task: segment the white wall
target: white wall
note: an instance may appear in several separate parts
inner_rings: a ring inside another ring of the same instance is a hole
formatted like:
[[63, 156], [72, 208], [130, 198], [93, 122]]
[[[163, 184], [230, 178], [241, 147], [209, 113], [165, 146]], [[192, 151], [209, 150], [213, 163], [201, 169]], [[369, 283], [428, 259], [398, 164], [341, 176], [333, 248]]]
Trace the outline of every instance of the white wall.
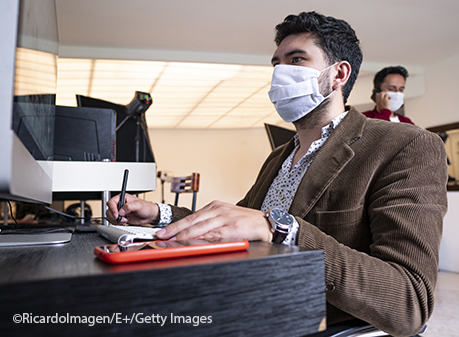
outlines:
[[[457, 122], [459, 122], [459, 116], [457, 98], [456, 94], [459, 89], [459, 54], [435, 64], [425, 69], [425, 74], [426, 92], [424, 96], [411, 99], [406, 102], [405, 113], [410, 118], [418, 125], [422, 127], [428, 127]], [[407, 86], [410, 84], [407, 81]]]
[[[213, 200], [220, 200], [235, 203], [241, 199], [252, 185], [264, 161], [271, 151], [265, 129], [210, 130], [206, 129], [193, 130], [185, 129], [150, 129], [150, 138], [159, 171], [172, 171], [175, 176], [185, 176], [197, 171], [201, 174], [200, 185], [197, 201], [197, 209], [202, 207]], [[157, 190], [146, 195], [146, 200], [161, 201], [161, 189], [159, 179]], [[174, 197], [170, 192], [170, 183], [165, 182], [165, 203], [174, 203]], [[180, 196], [180, 205], [191, 207], [191, 194]]]
[[458, 224], [459, 214], [459, 192], [448, 192], [448, 211], [444, 219], [443, 238], [440, 249], [440, 264], [439, 266], [440, 270], [454, 272], [459, 272], [459, 246], [457, 242], [459, 235], [459, 228]]

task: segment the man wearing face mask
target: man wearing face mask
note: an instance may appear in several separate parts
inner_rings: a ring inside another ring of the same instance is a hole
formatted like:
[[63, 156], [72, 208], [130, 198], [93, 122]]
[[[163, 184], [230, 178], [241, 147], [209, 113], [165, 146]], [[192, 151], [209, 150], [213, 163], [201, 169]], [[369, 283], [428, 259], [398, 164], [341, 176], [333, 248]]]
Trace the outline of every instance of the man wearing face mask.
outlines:
[[402, 107], [404, 103], [404, 92], [406, 80], [408, 73], [404, 67], [400, 66], [396, 66], [394, 67], [387, 67], [379, 71], [374, 78], [374, 88], [371, 98], [376, 104], [373, 110], [364, 112], [364, 115], [370, 118], [375, 118], [393, 122], [400, 122], [414, 124], [410, 119], [398, 113], [397, 113]]
[[[290, 15], [276, 27], [276, 50], [272, 58], [274, 69], [269, 97], [282, 118], [296, 127], [297, 135], [288, 143], [274, 150], [265, 161], [253, 186], [236, 206], [216, 200], [194, 213], [187, 209], [145, 201], [126, 194], [124, 205], [118, 213], [119, 195], [108, 201], [107, 217], [112, 224], [121, 215], [121, 223], [137, 224], [152, 223], [165, 227], [156, 234], [161, 239], [213, 238], [230, 238], [298, 245], [306, 248], [324, 250], [328, 329], [333, 329], [344, 322], [366, 322], [395, 336], [413, 336], [421, 330], [432, 313], [443, 217], [446, 211], [446, 192], [447, 170], [445, 149], [442, 140], [435, 134], [405, 123], [390, 124], [380, 120], [366, 118], [363, 114], [344, 105], [357, 77], [362, 58], [359, 42], [353, 29], [344, 21], [312, 12]], [[283, 322], [287, 332], [289, 322]]]

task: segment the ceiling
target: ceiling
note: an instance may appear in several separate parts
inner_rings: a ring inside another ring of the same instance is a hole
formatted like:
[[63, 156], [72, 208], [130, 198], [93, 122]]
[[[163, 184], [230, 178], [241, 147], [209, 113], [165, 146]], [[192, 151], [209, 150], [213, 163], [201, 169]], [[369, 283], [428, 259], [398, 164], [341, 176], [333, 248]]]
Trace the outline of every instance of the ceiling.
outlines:
[[[431, 65], [459, 53], [459, 1], [455, 0], [308, 0], [128, 0], [56, 0], [60, 46], [60, 78], [65, 78], [58, 87], [68, 99], [62, 101], [67, 105], [76, 93], [128, 104], [135, 90], [151, 92], [155, 103], [147, 112], [149, 127], [194, 128], [229, 128], [260, 127], [264, 121], [276, 124], [281, 123], [267, 97], [271, 72], [270, 59], [274, 49], [274, 26], [287, 15], [312, 10], [346, 20], [357, 32], [364, 54], [361, 76], [371, 76], [383, 66], [399, 64], [406, 66], [410, 72], [421, 73]], [[221, 68], [216, 68], [215, 64], [226, 64]], [[199, 63], [215, 63], [207, 66]]]

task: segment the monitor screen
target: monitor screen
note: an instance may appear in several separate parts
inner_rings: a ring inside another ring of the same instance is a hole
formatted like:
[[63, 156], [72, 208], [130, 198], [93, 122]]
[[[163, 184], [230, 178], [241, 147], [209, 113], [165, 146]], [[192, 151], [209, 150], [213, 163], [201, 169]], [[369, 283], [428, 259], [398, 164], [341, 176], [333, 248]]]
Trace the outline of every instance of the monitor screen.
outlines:
[[53, 157], [55, 161], [115, 161], [115, 127], [116, 119], [114, 110], [107, 109], [80, 107], [76, 107], [56, 106], [54, 145], [54, 152]]
[[[118, 104], [96, 98], [89, 97], [81, 95], [76, 95], [78, 107], [89, 107], [111, 109], [116, 111], [116, 123], [117, 127], [116, 136], [116, 161], [121, 162], [155, 162], [153, 153], [148, 133], [148, 129], [144, 114], [137, 116], [129, 116], [126, 112], [126, 105]], [[139, 129], [137, 126], [137, 120], [139, 123]], [[137, 137], [139, 138], [137, 143]]]
[[278, 126], [264, 123], [265, 127], [268, 137], [272, 150], [286, 143], [291, 140], [296, 133], [296, 131]]
[[[54, 123], [58, 45], [57, 20], [54, 0], [1, 0], [0, 6], [0, 62], [2, 69], [0, 79], [0, 198], [10, 200], [51, 203], [52, 199], [52, 159], [54, 139]], [[31, 143], [28, 148], [24, 143]]]
[[55, 127], [54, 123], [55, 113], [54, 107], [55, 101], [55, 95], [43, 95], [33, 95], [15, 96], [13, 104], [13, 130], [35, 159], [40, 160], [53, 160], [54, 131]]

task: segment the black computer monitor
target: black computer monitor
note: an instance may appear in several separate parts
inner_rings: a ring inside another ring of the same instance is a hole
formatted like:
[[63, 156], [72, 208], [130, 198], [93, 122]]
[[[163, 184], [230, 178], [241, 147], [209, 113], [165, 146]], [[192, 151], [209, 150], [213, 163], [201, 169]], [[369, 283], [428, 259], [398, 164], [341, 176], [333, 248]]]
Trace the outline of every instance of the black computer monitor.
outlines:
[[281, 145], [285, 144], [286, 143], [291, 140], [296, 133], [296, 131], [278, 126], [265, 123], [265, 130], [266, 130], [271, 147], [273, 150]]
[[53, 159], [56, 161], [115, 161], [115, 148], [116, 138], [115, 134], [116, 122], [116, 118], [115, 111], [110, 109], [79, 107], [56, 106], [54, 145], [54, 152]]
[[[116, 111], [116, 123], [117, 127], [116, 136], [116, 161], [121, 162], [155, 162], [154, 156], [151, 145], [148, 133], [148, 127], [145, 119], [145, 115], [135, 116], [128, 118], [126, 111], [126, 105], [122, 105], [96, 98], [80, 95], [76, 95], [77, 105], [81, 107], [89, 107], [111, 109]], [[139, 122], [141, 130], [138, 143], [139, 147], [138, 152], [138, 159], [136, 149], [137, 143], [136, 139], [137, 135], [137, 122]]]

